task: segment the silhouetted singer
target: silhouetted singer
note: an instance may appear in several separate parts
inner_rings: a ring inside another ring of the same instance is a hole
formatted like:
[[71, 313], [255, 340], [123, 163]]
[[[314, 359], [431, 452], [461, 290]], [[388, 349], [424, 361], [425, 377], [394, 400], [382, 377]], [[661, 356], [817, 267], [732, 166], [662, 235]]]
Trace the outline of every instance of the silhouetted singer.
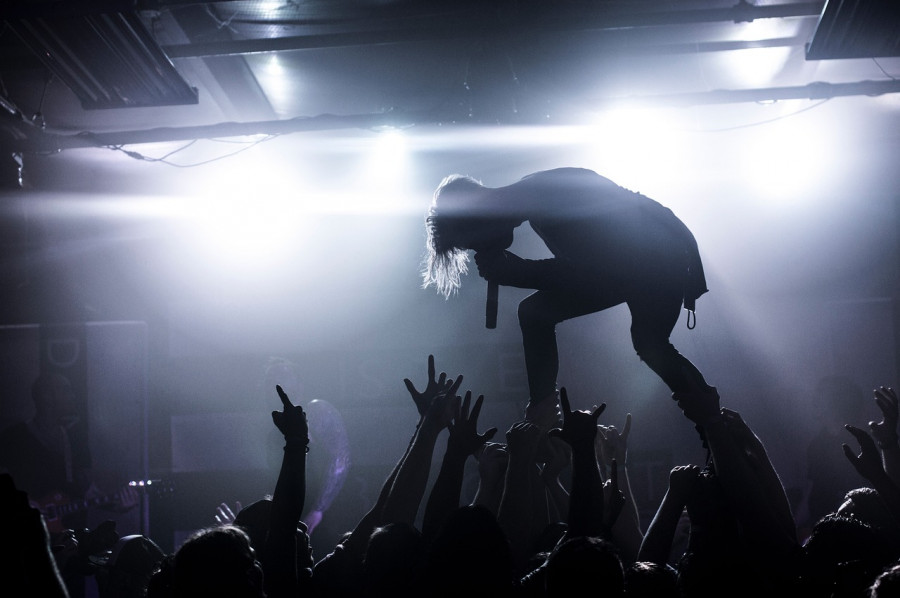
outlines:
[[[537, 290], [522, 301], [517, 311], [522, 332], [530, 398], [526, 413], [543, 399], [555, 397], [559, 360], [554, 328], [560, 322], [626, 302], [632, 315], [631, 336], [637, 354], [674, 392], [687, 391], [696, 384], [707, 385], [698, 369], [672, 346], [669, 339], [683, 304], [691, 325], [696, 299], [708, 291], [695, 237], [670, 209], [649, 198], [623, 188], [592, 171], [578, 168], [562, 168], [534, 173], [510, 185], [490, 189], [469, 176], [448, 175], [436, 189], [426, 220], [426, 258], [423, 275], [425, 287], [433, 286], [447, 298], [460, 287], [460, 276], [468, 271], [468, 250], [474, 250], [479, 275], [490, 283]], [[515, 228], [527, 221], [553, 254], [553, 258], [538, 260], [523, 259], [507, 250], [513, 242]], [[489, 328], [491, 307], [487, 308]]]

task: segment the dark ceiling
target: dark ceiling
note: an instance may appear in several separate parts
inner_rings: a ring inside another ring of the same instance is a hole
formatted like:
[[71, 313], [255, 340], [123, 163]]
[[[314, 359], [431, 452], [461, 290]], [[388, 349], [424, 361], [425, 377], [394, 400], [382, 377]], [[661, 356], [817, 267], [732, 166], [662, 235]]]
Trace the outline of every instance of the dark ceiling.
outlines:
[[[716, 0], [540, 1], [273, 0], [227, 1], [175, 0], [34, 1], [10, 0], [0, 10], [0, 145], [7, 152], [53, 152], [61, 149], [248, 134], [434, 123], [531, 124], [577, 120], [581, 111], [618, 97], [658, 98], [669, 104], [697, 104], [896, 93], [900, 86], [892, 77], [871, 77], [872, 61], [900, 55], [900, 19], [891, 0], [789, 2]], [[792, 54], [775, 86], [712, 89], [696, 66], [718, 55], [753, 48], [789, 48]], [[842, 63], [828, 71], [831, 81], [809, 67], [812, 60]], [[749, 34], [746, 27], [760, 23], [768, 27]]]

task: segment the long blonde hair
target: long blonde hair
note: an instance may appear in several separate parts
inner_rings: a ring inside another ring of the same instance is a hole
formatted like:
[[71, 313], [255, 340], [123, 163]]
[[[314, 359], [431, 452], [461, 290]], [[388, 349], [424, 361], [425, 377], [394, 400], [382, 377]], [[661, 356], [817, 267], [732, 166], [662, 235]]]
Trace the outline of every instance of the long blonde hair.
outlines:
[[468, 176], [454, 174], [444, 178], [434, 193], [432, 203], [425, 220], [426, 236], [426, 254], [423, 260], [423, 288], [433, 287], [446, 298], [457, 292], [461, 284], [461, 277], [467, 273], [469, 258], [467, 250], [458, 246], [455, 233], [465, 222], [473, 206], [466, 200], [472, 196], [472, 191], [479, 191], [484, 188], [480, 181]]

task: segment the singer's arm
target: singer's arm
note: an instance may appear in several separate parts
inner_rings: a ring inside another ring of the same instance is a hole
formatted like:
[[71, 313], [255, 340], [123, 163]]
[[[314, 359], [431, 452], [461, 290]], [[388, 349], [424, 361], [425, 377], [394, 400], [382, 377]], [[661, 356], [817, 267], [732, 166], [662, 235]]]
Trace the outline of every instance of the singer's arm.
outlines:
[[476, 253], [474, 257], [478, 270], [479, 275], [483, 278], [498, 285], [541, 290], [555, 287], [555, 281], [567, 278], [566, 273], [570, 269], [566, 261], [556, 258], [537, 260], [524, 259], [508, 251], [481, 251]]

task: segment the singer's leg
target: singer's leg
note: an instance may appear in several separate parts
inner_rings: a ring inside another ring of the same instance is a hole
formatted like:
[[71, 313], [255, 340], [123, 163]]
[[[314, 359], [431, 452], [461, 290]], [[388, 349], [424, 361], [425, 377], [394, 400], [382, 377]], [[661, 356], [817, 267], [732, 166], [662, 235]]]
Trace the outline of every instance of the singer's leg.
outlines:
[[628, 303], [632, 317], [631, 335], [634, 347], [638, 355], [662, 380], [674, 392], [687, 390], [695, 383], [706, 385], [704, 378], [699, 370], [671, 344], [669, 337], [679, 317], [682, 305], [682, 291], [680, 281], [676, 279], [669, 282], [658, 279], [655, 285], [649, 286], [628, 299]]
[[557, 324], [565, 320], [599, 311], [623, 302], [623, 298], [618, 291], [609, 291], [586, 293], [583, 288], [576, 291], [570, 290], [538, 291], [529, 296], [519, 304], [518, 315], [522, 333], [530, 400], [532, 406], [555, 394], [559, 362], [555, 328]]

